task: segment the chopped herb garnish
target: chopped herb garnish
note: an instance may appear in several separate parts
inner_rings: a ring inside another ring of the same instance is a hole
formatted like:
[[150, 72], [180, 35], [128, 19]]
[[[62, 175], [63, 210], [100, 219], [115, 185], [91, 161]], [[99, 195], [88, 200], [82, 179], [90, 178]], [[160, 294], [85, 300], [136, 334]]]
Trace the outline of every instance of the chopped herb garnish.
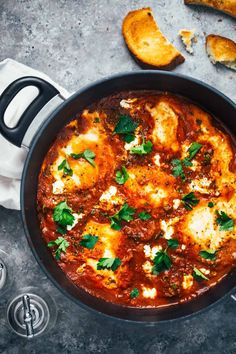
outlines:
[[208, 205], [209, 208], [213, 208], [214, 207], [214, 203], [213, 202], [209, 202]]
[[216, 211], [217, 216], [218, 216], [216, 220], [217, 223], [220, 227], [220, 231], [232, 231], [234, 227], [234, 220], [229, 217], [224, 211]]
[[122, 263], [120, 259], [121, 258], [100, 258], [97, 264], [97, 270], [110, 269], [113, 271], [117, 270], [117, 269], [121, 264]]
[[209, 280], [200, 270], [195, 267], [193, 268], [193, 272], [192, 274], [194, 278], [198, 281], [207, 280]]
[[202, 148], [202, 144], [195, 142], [193, 142], [189, 148], [188, 150], [189, 156], [187, 159], [191, 161], [200, 150]]
[[58, 203], [53, 212], [53, 219], [59, 226], [57, 230], [58, 233], [65, 234], [66, 232], [66, 226], [68, 225], [72, 226], [74, 222], [75, 218], [73, 214], [72, 213], [72, 209], [67, 205], [66, 201], [61, 201], [63, 202]]
[[144, 212], [140, 212], [138, 215], [139, 218], [144, 221], [147, 220], [149, 220], [151, 218], [151, 214], [150, 214], [147, 212], [143, 211]]
[[69, 164], [67, 160], [65, 158], [58, 167], [58, 170], [63, 170], [63, 174], [66, 175], [72, 176], [73, 174], [73, 170], [71, 169]]
[[191, 161], [202, 147], [202, 144], [196, 143], [198, 142], [193, 142], [189, 148], [188, 151], [189, 156], [183, 159], [183, 160], [178, 159], [174, 159], [170, 162], [173, 166], [172, 172], [173, 176], [177, 177], [181, 177], [181, 178], [184, 182], [186, 178], [183, 170], [183, 166], [187, 167], [191, 167], [192, 166], [192, 162]]
[[184, 206], [187, 210], [191, 210], [193, 209], [192, 207], [197, 205], [199, 202], [199, 201], [195, 196], [194, 192], [190, 192], [190, 193], [186, 195], [182, 198], [182, 203], [183, 201]]
[[123, 140], [128, 143], [132, 142], [135, 138], [135, 135], [133, 134], [123, 134]]
[[63, 235], [66, 234], [67, 230], [66, 227], [60, 226], [59, 225], [56, 231], [61, 234]]
[[203, 250], [199, 252], [199, 255], [203, 258], [209, 260], [215, 260], [216, 258], [216, 251], [212, 250], [208, 249], [210, 250]]
[[181, 178], [184, 182], [185, 178], [185, 175], [183, 169], [182, 163], [181, 160], [177, 159], [175, 159], [171, 161], [171, 163], [173, 166], [172, 172], [173, 176], [177, 177], [181, 177]]
[[87, 150], [84, 151], [84, 152], [77, 154], [74, 153], [70, 154], [71, 157], [75, 159], [83, 158], [87, 160], [93, 167], [95, 167], [95, 163], [94, 159], [96, 155], [93, 151], [87, 149]]
[[154, 275], [158, 275], [163, 271], [169, 270], [171, 267], [171, 265], [172, 263], [170, 258], [166, 252], [167, 251], [158, 251], [153, 261], [154, 263], [154, 264], [152, 268], [152, 272]]
[[133, 216], [135, 212], [135, 209], [130, 207], [129, 207], [127, 203], [125, 203], [119, 211], [119, 212], [114, 215], [110, 217], [111, 221], [111, 228], [115, 230], [119, 230], [122, 228], [121, 221], [123, 220], [128, 222], [132, 220], [133, 220]]
[[119, 134], [121, 134], [124, 140], [129, 143], [135, 139], [134, 133], [136, 128], [138, 127], [138, 123], [133, 120], [130, 116], [126, 115], [120, 115], [119, 118], [119, 120], [114, 130], [114, 133]]
[[46, 245], [49, 247], [53, 247], [58, 246], [55, 252], [55, 256], [56, 260], [60, 260], [61, 254], [61, 252], [65, 253], [68, 246], [69, 246], [69, 242], [61, 236], [56, 239], [57, 240], [51, 241]]
[[119, 170], [116, 172], [116, 176], [115, 179], [118, 184], [123, 184], [128, 180], [129, 176], [127, 171], [124, 165], [123, 167], [122, 165], [121, 170]]
[[143, 143], [140, 145], [136, 146], [132, 148], [131, 147], [130, 153], [133, 154], [144, 155], [150, 153], [152, 150], [153, 145], [151, 141], [144, 142], [146, 141], [143, 138]]
[[94, 119], [94, 123], [99, 123], [100, 122], [100, 118], [99, 117], [95, 117]]
[[84, 247], [88, 249], [93, 249], [95, 246], [97, 242], [99, 237], [97, 236], [95, 236], [90, 234], [86, 234], [82, 236], [82, 241], [81, 239], [80, 244], [83, 248]]
[[130, 293], [130, 298], [133, 299], [138, 297], [139, 295], [139, 290], [136, 288], [134, 288]]
[[176, 239], [170, 239], [168, 240], [167, 241], [168, 247], [172, 249], [174, 249], [178, 247], [179, 243], [180, 242]]

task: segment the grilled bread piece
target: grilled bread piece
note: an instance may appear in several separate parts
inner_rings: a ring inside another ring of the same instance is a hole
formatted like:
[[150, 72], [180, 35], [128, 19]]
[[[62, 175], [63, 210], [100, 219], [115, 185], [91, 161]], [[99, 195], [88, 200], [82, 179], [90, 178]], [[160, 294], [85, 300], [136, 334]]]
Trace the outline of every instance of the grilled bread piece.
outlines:
[[181, 53], [167, 40], [160, 30], [154, 19], [151, 7], [141, 9], [129, 12], [123, 21], [122, 32], [128, 48], [140, 65], [146, 68], [164, 69], [168, 70], [172, 69], [185, 60]]
[[210, 7], [215, 9], [216, 10], [222, 11], [234, 17], [236, 17], [236, 0], [184, 0], [184, 3], [188, 5], [201, 5]]
[[234, 70], [236, 70], [236, 43], [230, 39], [216, 35], [211, 34], [206, 37], [206, 49], [208, 56], [209, 54], [210, 59], [213, 64], [220, 63]]
[[186, 51], [190, 53], [191, 54], [193, 54], [192, 42], [194, 41], [195, 43], [197, 40], [197, 38], [195, 34], [195, 30], [181, 29], [179, 32], [179, 36], [180, 36], [183, 43], [185, 45]]

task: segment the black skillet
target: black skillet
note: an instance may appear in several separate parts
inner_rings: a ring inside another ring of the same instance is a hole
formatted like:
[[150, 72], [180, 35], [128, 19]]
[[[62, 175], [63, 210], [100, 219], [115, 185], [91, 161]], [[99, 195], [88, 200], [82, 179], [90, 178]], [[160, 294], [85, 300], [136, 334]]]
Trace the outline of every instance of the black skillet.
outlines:
[[[226, 276], [222, 281], [205, 293], [186, 303], [176, 304], [155, 309], [151, 308], [133, 308], [110, 303], [92, 296], [72, 283], [61, 270], [44, 243], [39, 226], [36, 207], [36, 196], [38, 175], [45, 155], [62, 127], [78, 113], [93, 102], [116, 92], [130, 90], [148, 90], [168, 91], [188, 98], [218, 118], [232, 135], [236, 136], [236, 107], [234, 103], [214, 88], [192, 78], [172, 73], [157, 71], [123, 73], [96, 82], [78, 91], [65, 101], [53, 86], [43, 80], [33, 77], [25, 77], [17, 80], [7, 87], [0, 97], [0, 131], [4, 137], [17, 146], [24, 146], [29, 149], [23, 172], [21, 187], [21, 212], [26, 235], [30, 246], [40, 266], [56, 286], [67, 296], [80, 305], [100, 313], [120, 319], [146, 323], [172, 320], [193, 314], [208, 307], [228, 293], [232, 292], [236, 284], [236, 269]], [[7, 107], [18, 92], [26, 86], [36, 86], [39, 91], [37, 98], [31, 103], [20, 119], [16, 127], [12, 128], [7, 127], [4, 121], [4, 114]]]

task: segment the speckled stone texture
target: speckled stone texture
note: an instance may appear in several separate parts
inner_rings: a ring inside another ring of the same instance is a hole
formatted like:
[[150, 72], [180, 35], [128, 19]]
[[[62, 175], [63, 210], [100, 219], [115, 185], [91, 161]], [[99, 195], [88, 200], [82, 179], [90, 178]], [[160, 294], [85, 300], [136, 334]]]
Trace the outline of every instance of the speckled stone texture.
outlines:
[[[79, 1], [73, 0], [0, 0], [0, 60], [9, 57], [43, 71], [71, 91], [75, 90], [88, 83], [115, 72], [141, 70], [130, 56], [124, 44], [121, 34], [122, 19], [129, 10], [146, 6], [152, 7], [160, 27], [170, 40], [182, 51], [186, 58], [186, 62], [178, 67], [175, 71], [193, 76], [206, 82], [219, 89], [232, 99], [236, 100], [236, 87], [235, 72], [220, 66], [212, 66], [206, 55], [204, 45], [204, 34], [216, 33], [236, 40], [236, 22], [232, 18], [208, 9], [184, 6], [183, 0], [126, 1], [122, 0]], [[10, 288], [0, 299], [0, 354], [11, 354], [96, 353], [129, 354], [146, 352], [150, 354], [177, 354], [194, 353], [236, 354], [236, 304], [229, 296], [210, 309], [189, 319], [150, 327], [136, 326], [104, 319], [81, 309], [61, 294], [44, 275], [34, 258], [26, 241], [19, 212], [0, 208], [0, 248], [9, 254], [14, 274]], [[53, 297], [58, 307], [58, 319], [55, 327], [48, 334], [28, 341], [17, 336], [7, 327], [5, 314], [7, 302], [25, 286], [38, 286]], [[196, 28], [198, 35], [198, 41], [194, 46], [194, 56], [186, 53], [177, 34], [180, 28]]]

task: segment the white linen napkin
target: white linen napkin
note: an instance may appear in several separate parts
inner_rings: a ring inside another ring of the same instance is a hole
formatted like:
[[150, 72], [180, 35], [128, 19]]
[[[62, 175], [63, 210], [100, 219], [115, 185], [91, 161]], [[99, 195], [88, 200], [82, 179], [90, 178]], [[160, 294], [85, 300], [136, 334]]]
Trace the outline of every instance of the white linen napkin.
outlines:
[[[24, 163], [27, 153], [27, 151], [23, 148], [19, 148], [11, 144], [0, 134], [0, 205], [10, 209], [20, 209], [20, 181]], [[19, 78], [25, 76], [34, 76], [39, 77], [49, 82], [58, 89], [62, 97], [66, 98], [70, 96], [68, 92], [48, 77], [47, 75], [11, 59], [6, 59], [0, 63], [0, 95], [10, 83]], [[32, 100], [36, 97], [37, 91], [35, 88], [27, 87], [20, 92], [15, 98], [6, 111], [5, 117], [5, 121], [8, 126], [14, 126], [17, 121], [16, 117], [18, 118]]]

